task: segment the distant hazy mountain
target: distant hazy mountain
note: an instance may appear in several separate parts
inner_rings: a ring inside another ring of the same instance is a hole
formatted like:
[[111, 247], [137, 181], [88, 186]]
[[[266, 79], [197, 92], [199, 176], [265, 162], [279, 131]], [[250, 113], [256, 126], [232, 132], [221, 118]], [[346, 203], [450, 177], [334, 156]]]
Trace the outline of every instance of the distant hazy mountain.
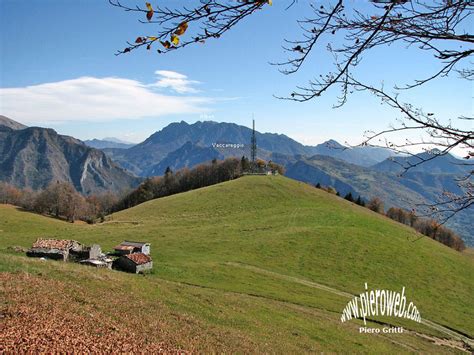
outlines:
[[175, 151], [170, 153], [159, 163], [144, 171], [145, 176], [158, 176], [163, 175], [167, 167], [169, 167], [174, 171], [186, 167], [191, 168], [199, 164], [210, 161], [214, 159], [224, 159], [224, 155], [212, 147], [205, 147], [199, 146], [190, 142], [188, 142]]
[[[250, 155], [249, 144], [252, 132], [250, 128], [231, 123], [220, 123], [208, 121], [189, 124], [183, 121], [178, 123], [173, 123], [152, 135], [143, 142], [127, 150], [113, 149], [105, 149], [106, 153], [124, 167], [139, 175], [145, 176], [151, 172], [150, 167], [158, 164], [170, 153], [182, 147], [185, 143], [190, 142], [201, 147], [213, 147], [213, 143], [231, 143], [243, 145], [239, 148], [216, 148], [224, 157], [233, 156]], [[372, 165], [390, 156], [390, 151], [376, 148], [332, 149], [325, 144], [314, 147], [304, 145], [282, 134], [264, 133], [257, 132], [256, 134], [260, 158], [265, 158], [271, 153], [278, 153], [288, 155], [303, 155], [310, 156], [316, 154], [324, 154], [337, 157], [340, 159], [364, 165]]]
[[10, 183], [18, 187], [24, 188], [41, 189], [56, 181], [64, 181], [72, 183], [78, 191], [86, 194], [99, 193], [109, 191], [121, 191], [137, 185], [140, 179], [133, 176], [115, 164], [101, 151], [88, 147], [75, 138], [60, 135], [51, 129], [32, 127], [19, 130], [14, 130], [5, 126], [0, 126], [0, 180]]
[[103, 139], [104, 141], [108, 141], [118, 143], [128, 144], [131, 145], [135, 145], [135, 144], [128, 141], [123, 140], [115, 137], [104, 137]]
[[116, 138], [110, 137], [106, 137], [108, 138], [100, 139], [102, 140], [98, 139], [87, 140], [83, 141], [87, 146], [98, 149], [113, 148], [123, 149], [127, 149], [133, 147], [135, 144], [122, 141]]
[[24, 125], [5, 116], [1, 115], [0, 116], [0, 126], [5, 126], [10, 128], [14, 130], [20, 130], [28, 127]]
[[312, 148], [312, 155], [322, 155], [329, 156], [354, 164], [367, 167], [382, 161], [394, 155], [394, 152], [389, 149], [385, 148], [365, 146], [363, 147], [346, 147], [334, 140], [330, 140]]
[[[409, 170], [410, 172], [433, 173], [462, 174], [472, 170], [472, 166], [463, 165], [468, 161], [458, 159], [450, 154], [440, 155], [438, 150], [434, 150], [431, 152], [425, 152], [413, 156], [401, 157], [392, 157], [372, 166], [374, 170], [393, 173], [396, 174], [403, 172], [404, 168], [412, 166]], [[429, 160], [435, 156], [435, 159]]]

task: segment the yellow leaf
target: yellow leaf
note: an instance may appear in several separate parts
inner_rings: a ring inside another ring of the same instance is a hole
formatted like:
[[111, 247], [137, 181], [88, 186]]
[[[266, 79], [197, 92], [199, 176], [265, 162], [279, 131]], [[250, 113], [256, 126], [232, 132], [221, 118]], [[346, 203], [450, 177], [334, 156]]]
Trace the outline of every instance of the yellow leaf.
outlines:
[[182, 22], [177, 28], [175, 32], [175, 34], [179, 36], [183, 35], [186, 31], [188, 27], [188, 23], [186, 22]]
[[156, 37], [150, 36], [149, 35], [148, 40], [153, 41], [155, 41], [159, 38]]
[[146, 1], [146, 6], [149, 11], [152, 11], [153, 9], [151, 4], [147, 2]]
[[171, 36], [171, 41], [174, 45], [178, 45], [179, 43], [179, 37], [173, 34]]
[[272, 5], [272, 0], [268, 0], [268, 3], [271, 7]]

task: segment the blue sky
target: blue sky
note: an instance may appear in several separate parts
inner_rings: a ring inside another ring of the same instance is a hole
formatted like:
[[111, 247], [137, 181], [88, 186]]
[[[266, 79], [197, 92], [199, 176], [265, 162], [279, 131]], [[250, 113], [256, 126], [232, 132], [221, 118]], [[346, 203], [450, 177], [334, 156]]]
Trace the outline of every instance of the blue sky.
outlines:
[[[153, 35], [153, 25], [141, 25], [137, 20], [143, 16], [127, 13], [112, 7], [104, 0], [61, 1], [57, 0], [34, 0], [28, 1], [0, 0], [1, 61], [0, 66], [0, 113], [26, 124], [51, 127], [62, 133], [84, 139], [114, 136], [128, 141], [139, 142], [171, 122], [183, 120], [191, 123], [202, 119], [250, 125], [254, 113], [259, 131], [283, 133], [306, 144], [317, 144], [331, 138], [356, 145], [362, 140], [364, 131], [384, 129], [398, 117], [397, 112], [381, 106], [378, 100], [368, 94], [355, 94], [342, 109], [333, 109], [338, 91], [331, 90], [317, 100], [305, 103], [278, 100], [272, 95], [286, 95], [299, 85], [330, 68], [330, 59], [322, 50], [316, 51], [298, 74], [290, 76], [281, 75], [276, 68], [268, 64], [286, 58], [281, 46], [283, 38], [296, 39], [299, 33], [296, 21], [310, 11], [307, 2], [301, 1], [285, 12], [286, 1], [278, 0], [219, 39], [164, 55], [151, 51], [140, 50], [126, 55], [114, 56], [115, 51], [125, 47], [126, 40], [133, 40], [139, 35]], [[410, 81], [439, 66], [429, 55], [395, 46], [389, 49], [377, 50], [365, 57], [357, 71], [359, 77], [377, 84], [383, 81], [386, 86]], [[441, 80], [405, 94], [402, 98], [442, 117], [454, 118], [459, 114], [472, 115], [472, 84], [451, 77]], [[160, 0], [162, 4], [178, 5], [185, 2]], [[124, 3], [144, 5], [141, 1], [124, 0]]]

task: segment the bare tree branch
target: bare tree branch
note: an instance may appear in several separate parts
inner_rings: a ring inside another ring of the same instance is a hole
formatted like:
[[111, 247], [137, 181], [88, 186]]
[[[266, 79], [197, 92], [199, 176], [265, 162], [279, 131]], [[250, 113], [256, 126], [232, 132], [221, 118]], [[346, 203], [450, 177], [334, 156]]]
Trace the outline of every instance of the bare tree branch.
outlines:
[[[310, 80], [306, 86], [299, 86], [285, 99], [300, 102], [312, 100], [320, 96], [331, 87], [337, 87], [341, 89], [335, 108], [344, 105], [350, 93], [356, 91], [366, 91], [381, 99], [382, 103], [398, 111], [401, 115], [396, 124], [381, 132], [367, 132], [361, 146], [384, 146], [413, 158], [402, 167], [404, 172], [451, 152], [455, 149], [465, 152], [465, 165], [469, 173], [455, 180], [463, 192], [462, 196], [443, 194], [440, 201], [428, 207], [433, 212], [453, 214], [472, 207], [473, 201], [472, 168], [474, 155], [474, 136], [472, 128], [466, 129], [462, 123], [470, 122], [474, 118], [462, 116], [438, 119], [435, 114], [399, 101], [398, 94], [402, 90], [410, 90], [442, 77], [455, 73], [460, 80], [474, 80], [472, 61], [474, 53], [474, 36], [471, 32], [474, 2], [461, 0], [373, 0], [368, 8], [364, 1], [348, 2], [333, 0], [320, 5], [309, 3], [310, 15], [298, 21], [301, 31], [301, 38], [297, 40], [285, 40], [283, 49], [291, 58], [276, 64], [284, 75], [290, 75], [299, 71], [311, 58], [327, 50], [333, 59], [334, 67], [330, 72], [313, 74], [317, 79]], [[271, 0], [210, 0], [190, 1], [191, 5], [180, 8], [154, 7], [147, 3], [145, 7], [123, 5], [119, 0], [108, 0], [111, 5], [141, 16], [140, 21], [150, 25], [156, 33], [151, 36], [139, 36], [133, 41], [127, 42], [127, 48], [118, 51], [117, 55], [133, 51], [142, 47], [149, 49], [156, 44], [158, 53], [162, 54], [220, 37], [251, 15], [271, 4]], [[389, 93], [382, 87], [375, 87], [355, 77], [353, 71], [359, 64], [364, 56], [369, 55], [374, 48], [387, 46], [401, 44], [432, 56], [441, 65], [424, 78], [415, 78], [411, 83], [401, 83], [393, 89], [395, 93]], [[415, 140], [405, 139], [402, 143], [389, 140], [391, 134], [400, 135], [412, 132], [422, 132], [426, 138]], [[288, 7], [297, 5], [308, 6], [307, 2], [288, 1]], [[430, 156], [413, 153], [415, 148], [431, 152]]]

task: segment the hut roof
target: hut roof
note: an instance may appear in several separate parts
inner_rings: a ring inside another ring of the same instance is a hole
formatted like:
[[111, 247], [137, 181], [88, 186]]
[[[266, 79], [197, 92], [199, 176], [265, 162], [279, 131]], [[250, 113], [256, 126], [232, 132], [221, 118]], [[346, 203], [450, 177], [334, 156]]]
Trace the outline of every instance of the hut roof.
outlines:
[[121, 244], [114, 247], [115, 250], [130, 250], [130, 251], [134, 249], [134, 247], [133, 246], [123, 245]]
[[141, 253], [132, 253], [134, 254], [129, 254], [124, 256], [129, 259], [135, 263], [135, 264], [140, 265], [145, 264], [151, 261], [152, 261], [151, 257], [148, 255]]
[[125, 246], [131, 246], [136, 248], [140, 248], [146, 245], [150, 243], [143, 242], [125, 241], [120, 244], [120, 245]]
[[52, 249], [67, 250], [73, 247], [75, 243], [79, 243], [77, 241], [71, 240], [48, 239], [47, 239], [39, 238], [33, 244], [32, 248]]

